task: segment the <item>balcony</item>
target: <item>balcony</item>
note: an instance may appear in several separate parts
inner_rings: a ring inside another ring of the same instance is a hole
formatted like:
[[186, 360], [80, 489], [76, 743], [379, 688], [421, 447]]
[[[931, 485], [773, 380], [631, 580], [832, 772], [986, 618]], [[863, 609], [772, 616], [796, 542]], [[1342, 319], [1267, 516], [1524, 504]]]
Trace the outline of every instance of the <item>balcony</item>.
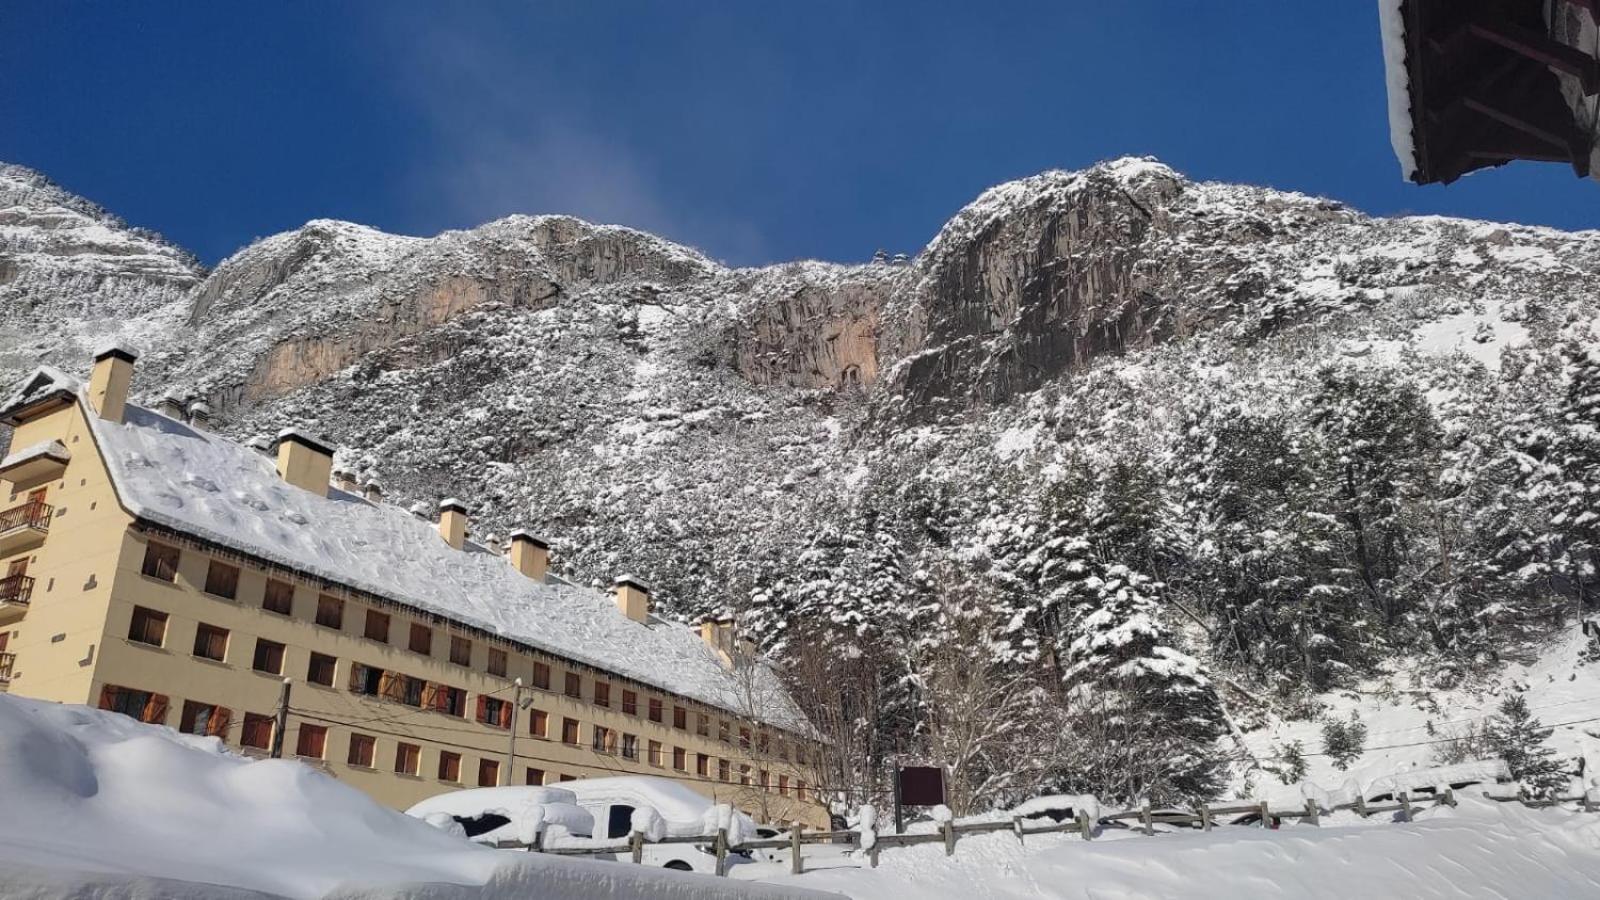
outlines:
[[0, 692], [7, 692], [12, 675], [15, 659], [15, 654], [7, 652], [0, 652]]
[[0, 557], [38, 546], [46, 536], [54, 508], [47, 503], [29, 502], [13, 508], [0, 512]]
[[35, 579], [25, 575], [13, 575], [0, 579], [0, 625], [5, 625], [22, 618], [28, 608]]

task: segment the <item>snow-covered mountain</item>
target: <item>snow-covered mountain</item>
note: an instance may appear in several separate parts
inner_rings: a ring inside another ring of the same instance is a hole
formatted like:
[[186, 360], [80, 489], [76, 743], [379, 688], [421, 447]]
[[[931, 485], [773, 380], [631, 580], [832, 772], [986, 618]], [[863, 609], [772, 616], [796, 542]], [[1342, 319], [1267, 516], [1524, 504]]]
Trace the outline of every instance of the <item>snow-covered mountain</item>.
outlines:
[[1327, 688], [1411, 658], [1452, 679], [1578, 610], [1593, 587], [1583, 495], [1588, 385], [1583, 354], [1595, 345], [1600, 235], [1438, 218], [1371, 218], [1334, 201], [1250, 186], [1193, 182], [1152, 159], [1119, 159], [1076, 172], [1051, 172], [992, 188], [956, 214], [913, 260], [852, 265], [802, 262], [738, 270], [646, 233], [555, 216], [517, 216], [427, 239], [322, 219], [244, 248], [211, 270], [22, 169], [0, 169], [0, 366], [9, 376], [41, 360], [81, 369], [86, 336], [123, 331], [146, 347], [135, 389], [206, 398], [221, 430], [246, 438], [300, 425], [341, 446], [341, 465], [381, 481], [395, 503], [466, 497], [481, 535], [532, 526], [553, 538], [557, 564], [582, 580], [638, 573], [679, 613], [741, 608], [769, 642], [819, 626], [895, 647], [874, 703], [928, 703], [939, 640], [983, 620], [973, 641], [1004, 664], [1087, 673], [1084, 612], [1105, 602], [1132, 626], [1106, 631], [1169, 661], [1141, 672], [1208, 684], [1178, 650], [1225, 674], [1241, 696]]

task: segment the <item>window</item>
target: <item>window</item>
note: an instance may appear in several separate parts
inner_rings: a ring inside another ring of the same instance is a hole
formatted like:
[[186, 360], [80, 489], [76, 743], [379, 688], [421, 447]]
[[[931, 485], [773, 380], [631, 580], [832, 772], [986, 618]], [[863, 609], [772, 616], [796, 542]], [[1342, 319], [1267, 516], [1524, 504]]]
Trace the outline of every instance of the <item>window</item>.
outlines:
[[536, 662], [533, 665], [532, 678], [533, 687], [543, 690], [548, 690], [550, 686], [550, 668], [546, 663]]
[[711, 719], [709, 715], [700, 712], [696, 719], [696, 735], [703, 737], [709, 737], [711, 729]]
[[779, 739], [774, 741], [774, 751], [779, 760], [784, 761], [788, 761], [788, 744], [782, 740]]
[[349, 690], [354, 693], [370, 696], [379, 696], [384, 688], [386, 673], [381, 669], [354, 662], [351, 667]]
[[747, 728], [740, 728], [739, 733], [739, 745], [741, 749], [748, 750], [751, 748], [750, 732]]
[[681, 706], [674, 706], [673, 711], [673, 727], [679, 730], [687, 730], [687, 710]]
[[730, 724], [726, 719], [718, 721], [718, 738], [721, 743], [726, 744], [730, 742]]
[[252, 667], [257, 671], [278, 675], [282, 675], [285, 645], [259, 637], [256, 643]]
[[510, 728], [511, 704], [504, 700], [479, 694], [477, 713], [477, 721], [483, 724], [500, 728]]
[[489, 649], [487, 655], [487, 669], [490, 675], [505, 677], [507, 673], [507, 652], [499, 649]]
[[191, 700], [184, 703], [180, 725], [180, 732], [188, 734], [226, 737], [232, 713], [227, 708]]
[[769, 790], [770, 786], [769, 773], [766, 769], [759, 770], [759, 785], [762, 790]]
[[561, 782], [569, 782], [577, 780], [576, 776], [564, 773], [559, 776], [558, 781]]
[[706, 754], [696, 753], [696, 766], [695, 770], [697, 775], [703, 778], [709, 776], [709, 767], [710, 757]]
[[770, 740], [770, 736], [765, 732], [760, 732], [757, 736], [757, 752], [763, 756], [768, 755]]
[[167, 618], [165, 613], [142, 607], [134, 607], [128, 636], [129, 640], [160, 647], [164, 641]]
[[638, 760], [638, 740], [636, 735], [630, 734], [622, 735], [621, 754], [625, 759], [634, 760]]
[[592, 730], [592, 749], [599, 753], [614, 753], [616, 748], [615, 735], [608, 727], [596, 725]]
[[458, 717], [464, 717], [466, 706], [466, 692], [462, 689], [442, 685], [434, 684], [431, 708], [438, 712]]
[[387, 614], [374, 610], [369, 609], [366, 613], [364, 636], [369, 639], [383, 643], [387, 643], [389, 639], [390, 618]]
[[264, 750], [270, 749], [273, 735], [274, 721], [273, 717], [254, 713], [246, 713], [240, 735], [240, 746]]
[[778, 778], [778, 791], [781, 796], [789, 796], [789, 777], [785, 774], [780, 774]]
[[294, 591], [293, 585], [288, 582], [268, 578], [264, 591], [262, 608], [267, 611], [287, 616], [292, 614]]
[[648, 717], [649, 721], [659, 723], [663, 722], [663, 701], [657, 698], [651, 698], [648, 702]]
[[455, 783], [460, 783], [461, 754], [449, 751], [441, 751], [437, 772], [438, 780]]
[[168, 698], [163, 695], [112, 685], [105, 685], [102, 692], [99, 708], [124, 714], [145, 723], [164, 724], [168, 709]]
[[531, 786], [540, 786], [544, 784], [545, 778], [545, 774], [544, 770], [531, 767], [527, 767], [525, 777], [525, 784]]
[[582, 686], [581, 677], [578, 673], [572, 672], [565, 673], [564, 689], [564, 693], [568, 698], [581, 699], [582, 693]]
[[226, 629], [204, 623], [200, 623], [197, 628], [193, 651], [193, 655], [199, 657], [216, 661], [224, 660], [229, 633]]
[[179, 552], [177, 548], [151, 541], [147, 543], [145, 554], [141, 569], [143, 575], [168, 582], [175, 582], [179, 560]]
[[420, 771], [420, 764], [421, 748], [417, 745], [401, 742], [396, 744], [394, 770], [397, 774], [418, 775]]
[[493, 787], [499, 785], [499, 761], [488, 759], [481, 759], [479, 764], [478, 783], [479, 787]]
[[337, 630], [342, 628], [342, 622], [344, 607], [344, 600], [330, 595], [323, 594], [319, 595], [315, 620], [316, 624]]
[[413, 707], [421, 708], [423, 704], [423, 697], [428, 683], [421, 679], [403, 675], [398, 677], [399, 689], [398, 701]]
[[740, 765], [739, 783], [744, 786], [748, 786], [751, 784], [750, 769], [750, 765]]
[[806, 799], [806, 792], [807, 788], [806, 784], [803, 780], [796, 783], [796, 798], [804, 802]]
[[730, 762], [726, 759], [719, 759], [717, 765], [717, 777], [720, 781], [727, 782], [730, 778]]
[[311, 683], [330, 687], [334, 686], [336, 667], [337, 663], [336, 658], [319, 653], [311, 652], [307, 675], [307, 681]]
[[212, 560], [209, 565], [204, 587], [206, 593], [233, 600], [237, 594], [239, 571], [237, 567]]
[[472, 643], [470, 639], [452, 635], [450, 645], [450, 662], [457, 665], [470, 666], [471, 662]]
[[535, 737], [548, 738], [548, 725], [549, 717], [547, 712], [539, 709], [530, 709], [530, 734]]
[[361, 734], [351, 734], [347, 761], [349, 765], [367, 768], [372, 768], [375, 756], [375, 737]]
[[648, 763], [653, 766], [660, 767], [663, 765], [663, 745], [657, 741], [652, 740], [648, 742]]
[[300, 757], [320, 760], [325, 757], [327, 728], [323, 726], [306, 723], [301, 723], [299, 727], [295, 754]]
[[636, 692], [631, 690], [623, 690], [621, 709], [624, 714], [634, 716], [638, 715], [638, 696]]
[[596, 680], [593, 687], [594, 692], [593, 697], [594, 704], [601, 707], [610, 707], [610, 687], [609, 683]]
[[420, 623], [412, 623], [410, 628], [408, 648], [413, 652], [426, 656], [431, 654], [432, 629], [428, 626]]
[[672, 751], [672, 764], [673, 768], [679, 771], [685, 771], [687, 767], [687, 753], [684, 747], [675, 746]]
[[562, 742], [566, 744], [576, 746], [579, 742], [579, 724], [577, 720], [569, 718], [564, 718], [562, 722]]

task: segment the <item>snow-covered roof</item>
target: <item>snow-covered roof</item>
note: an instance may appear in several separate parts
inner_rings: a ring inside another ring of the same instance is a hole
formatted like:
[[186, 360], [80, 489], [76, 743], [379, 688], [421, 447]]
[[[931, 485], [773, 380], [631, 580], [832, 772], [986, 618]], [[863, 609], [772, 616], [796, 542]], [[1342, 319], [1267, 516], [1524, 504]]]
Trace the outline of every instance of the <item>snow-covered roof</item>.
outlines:
[[1378, 0], [1379, 14], [1387, 92], [1391, 143], [1405, 179], [1411, 180], [1416, 170], [1408, 71], [1406, 65], [1405, 25], [1402, 13], [1403, 0]]
[[[331, 488], [325, 498], [281, 480], [272, 460], [238, 443], [130, 404], [122, 424], [87, 415], [123, 505], [140, 519], [277, 564], [409, 606], [740, 715], [753, 716], [780, 727], [809, 732], [809, 727], [770, 669], [760, 665], [730, 669], [691, 627], [652, 616], [643, 623], [630, 620], [618, 609], [611, 594], [551, 577], [539, 582], [520, 574], [504, 557], [472, 542], [456, 551], [443, 542], [432, 523], [395, 506], [370, 503], [358, 495]], [[56, 371], [50, 383], [75, 385], [83, 403], [82, 385]]]

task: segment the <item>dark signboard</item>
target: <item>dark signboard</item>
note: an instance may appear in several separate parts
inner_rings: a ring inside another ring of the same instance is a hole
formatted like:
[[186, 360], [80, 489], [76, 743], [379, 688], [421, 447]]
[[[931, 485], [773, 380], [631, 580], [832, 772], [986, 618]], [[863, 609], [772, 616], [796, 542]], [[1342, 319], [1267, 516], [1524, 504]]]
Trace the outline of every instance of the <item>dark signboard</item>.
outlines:
[[900, 782], [899, 786], [900, 802], [907, 806], [934, 806], [946, 803], [943, 769], [938, 767], [906, 767], [899, 770]]

